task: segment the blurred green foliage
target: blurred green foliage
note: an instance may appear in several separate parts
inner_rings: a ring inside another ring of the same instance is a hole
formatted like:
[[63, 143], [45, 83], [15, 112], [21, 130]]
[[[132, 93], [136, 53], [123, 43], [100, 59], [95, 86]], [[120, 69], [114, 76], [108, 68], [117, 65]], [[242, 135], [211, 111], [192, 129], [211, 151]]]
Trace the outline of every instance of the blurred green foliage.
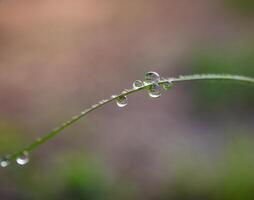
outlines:
[[[187, 163], [184, 167], [181, 163], [174, 173], [174, 177], [170, 179], [168, 186], [164, 188], [159, 199], [164, 200], [168, 199], [175, 200], [190, 200], [194, 199], [219, 200], [250, 200], [254, 199], [254, 159], [253, 155], [254, 147], [253, 137], [245, 137], [237, 135], [230, 138], [228, 143], [221, 158], [217, 164], [211, 167], [204, 163], [198, 161], [196, 162], [198, 166], [193, 167]], [[195, 156], [194, 160], [198, 160]]]
[[221, 170], [219, 173], [219, 178], [220, 182], [218, 184], [216, 192], [217, 199], [222, 199], [243, 200], [241, 199], [249, 200], [254, 199], [254, 189], [253, 191], [254, 185], [254, 159], [253, 155], [254, 149], [253, 137], [244, 137], [239, 135], [234, 137], [227, 146], [224, 157], [223, 157]]
[[[194, 104], [193, 104], [200, 113], [205, 112], [210, 114], [214, 114], [225, 111], [227, 112], [239, 110], [244, 110], [247, 112], [253, 113], [253, 107], [254, 97], [253, 86], [248, 84], [243, 87], [242, 83], [230, 82], [216, 82], [210, 81], [206, 82], [204, 81], [196, 87], [193, 87], [190, 94], [193, 95]], [[195, 51], [192, 58], [191, 63], [191, 68], [192, 73], [223, 73], [244, 75], [254, 77], [254, 47], [251, 43], [247, 46], [234, 47], [202, 49]]]
[[13, 151], [20, 147], [23, 147], [24, 143], [25, 145], [26, 138], [26, 134], [24, 134], [24, 132], [25, 130], [20, 126], [13, 122], [7, 121], [9, 120], [2, 120], [4, 119], [0, 120], [0, 136], [1, 134], [0, 141], [0, 153], [3, 155], [13, 150]]
[[224, 0], [224, 1], [228, 7], [229, 7], [234, 10], [241, 12], [239, 13], [248, 14], [254, 14], [254, 1], [252, 0]]
[[[32, 167], [29, 163], [27, 166], [23, 167], [18, 166], [14, 163], [7, 168], [5, 168], [0, 172], [3, 176], [0, 183], [0, 190], [1, 194], [7, 194], [6, 199], [37, 200], [43, 199], [52, 200], [98, 200], [131, 199], [137, 199], [137, 190], [134, 184], [127, 180], [118, 181], [114, 179], [114, 175], [104, 166], [90, 155], [78, 155], [74, 153], [57, 159], [53, 161], [49, 161], [45, 166], [39, 161], [33, 160]], [[5, 187], [12, 188], [12, 194]]]
[[[144, 199], [142, 193], [142, 188], [138, 188], [133, 181], [127, 177], [119, 181], [112, 172], [105, 166], [96, 160], [95, 156], [83, 154], [72, 153], [67, 155], [65, 154], [60, 157], [54, 157], [54, 160], [40, 160], [36, 157], [33, 158], [33, 162], [24, 167], [13, 164], [6, 168], [2, 168], [0, 172], [0, 189], [3, 199], [28, 200], [38, 200], [42, 199], [53, 200], [77, 200], [90, 200], [139, 199]], [[205, 159], [204, 163], [198, 156], [193, 157], [193, 161], [180, 161], [172, 171], [173, 177], [168, 178], [169, 183], [160, 189], [158, 194], [155, 195], [157, 200], [190, 200], [194, 199], [219, 200], [252, 200], [254, 197], [254, 159], [253, 155], [254, 149], [254, 140], [253, 136], [247, 136], [248, 132], [243, 132], [236, 135], [229, 134], [226, 145], [219, 158], [215, 159], [216, 163], [211, 162], [211, 166]]]
[[[62, 163], [57, 171], [58, 183], [60, 186], [56, 199], [79, 199], [83, 200], [88, 199], [95, 200], [104, 199], [107, 189], [107, 183], [106, 178], [101, 167], [92, 163], [94, 162], [90, 159], [79, 158], [71, 157], [66, 160]], [[53, 171], [52, 177], [56, 175]]]
[[30, 175], [30, 183], [26, 189], [33, 188], [33, 191], [29, 193], [29, 191], [25, 192], [25, 194], [30, 194], [30, 196], [26, 196], [26, 199], [53, 199], [51, 200], [62, 199], [60, 200], [79, 199], [81, 200], [86, 199], [97, 200], [104, 199], [104, 197], [107, 193], [109, 183], [106, 177], [106, 173], [104, 168], [99, 164], [95, 162], [92, 158], [85, 155], [79, 156], [74, 154], [58, 159], [48, 164], [49, 166], [53, 166], [55, 167], [45, 168], [38, 174]]

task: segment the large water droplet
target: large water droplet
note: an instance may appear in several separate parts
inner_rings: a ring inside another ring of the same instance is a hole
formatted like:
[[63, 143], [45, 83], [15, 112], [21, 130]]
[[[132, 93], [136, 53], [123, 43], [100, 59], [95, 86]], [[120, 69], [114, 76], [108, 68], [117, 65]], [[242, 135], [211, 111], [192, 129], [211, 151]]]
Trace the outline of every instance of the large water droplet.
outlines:
[[16, 162], [20, 165], [24, 165], [28, 163], [29, 161], [29, 156], [28, 152], [24, 151], [26, 152], [22, 152], [24, 153], [16, 159]]
[[156, 83], [152, 84], [148, 87], [148, 92], [149, 96], [153, 98], [157, 98], [157, 97], [161, 96], [162, 90], [160, 85]]
[[147, 84], [158, 82], [160, 79], [160, 75], [156, 72], [150, 71], [146, 73], [145, 76], [144, 83]]
[[123, 107], [127, 105], [128, 103], [127, 97], [123, 95], [123, 96], [118, 97], [116, 101], [118, 107]]
[[0, 161], [0, 166], [3, 167], [7, 167], [10, 163], [10, 161], [6, 159], [4, 159]]
[[168, 81], [165, 81], [162, 85], [165, 90], [170, 90], [171, 89], [173, 85], [171, 81], [167, 80]]
[[143, 86], [143, 82], [141, 80], [137, 80], [133, 82], [133, 89], [137, 89]]

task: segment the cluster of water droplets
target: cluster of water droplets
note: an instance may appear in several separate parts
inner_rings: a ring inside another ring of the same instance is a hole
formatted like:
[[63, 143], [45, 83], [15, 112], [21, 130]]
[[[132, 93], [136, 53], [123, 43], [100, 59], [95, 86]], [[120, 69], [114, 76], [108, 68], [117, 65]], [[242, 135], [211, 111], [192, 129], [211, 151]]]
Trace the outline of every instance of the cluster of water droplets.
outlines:
[[[125, 107], [128, 103], [127, 94], [139, 89], [144, 89], [148, 90], [149, 97], [156, 98], [160, 96], [161, 96], [163, 88], [165, 90], [170, 90], [172, 87], [172, 82], [168, 79], [164, 79], [159, 77], [161, 76], [157, 73], [152, 71], [150, 71], [146, 73], [144, 77], [144, 81], [138, 80], [134, 81], [132, 87], [132, 89], [128, 90], [126, 89], [122, 91], [120, 95], [112, 95], [110, 100], [103, 100], [96, 104], [92, 105], [92, 107], [81, 112], [82, 116], [83, 115], [92, 110], [108, 102], [108, 101], [115, 100], [118, 107]], [[29, 157], [29, 153], [25, 150], [20, 156], [16, 158], [16, 162], [20, 165], [24, 165], [28, 163], [30, 159]], [[9, 166], [10, 162], [10, 156], [7, 156], [0, 160], [0, 167], [5, 167]], [[66, 123], [62, 124], [62, 126], [66, 126], [73, 121], [67, 121]], [[75, 120], [79, 118], [81, 116], [76, 116], [71, 120]], [[60, 128], [56, 128], [57, 131]]]
[[[30, 161], [29, 154], [27, 151], [24, 151], [20, 156], [16, 158], [16, 160], [17, 164], [21, 165], [25, 165]], [[7, 156], [6, 157], [0, 160], [0, 165], [1, 167], [5, 167], [9, 166], [11, 161], [10, 162], [10, 158], [11, 157]]]
[[[172, 83], [170, 80], [166, 79], [162, 79], [158, 73], [156, 72], [150, 71], [146, 73], [144, 77], [144, 81], [138, 80], [134, 81], [132, 87], [133, 85], [133, 90], [136, 90], [145, 86], [148, 91], [149, 96], [153, 98], [157, 98], [157, 97], [161, 96], [163, 88], [165, 90], [170, 90], [172, 87]], [[116, 99], [116, 103], [118, 107], [123, 107], [127, 105], [128, 103], [127, 96], [123, 94], [125, 94], [131, 91], [132, 90], [125, 90], [121, 93], [122, 95], [117, 98], [116, 97], [118, 96], [113, 95], [115, 96], [111, 98], [115, 98], [116, 98]]]

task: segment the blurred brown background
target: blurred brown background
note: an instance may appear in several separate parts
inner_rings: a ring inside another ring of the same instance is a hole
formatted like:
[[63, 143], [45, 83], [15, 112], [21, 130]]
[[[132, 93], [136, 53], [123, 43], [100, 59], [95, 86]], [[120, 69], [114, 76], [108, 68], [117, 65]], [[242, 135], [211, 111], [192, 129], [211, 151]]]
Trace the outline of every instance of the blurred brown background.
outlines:
[[[62, 0], [0, 0], [0, 153], [4, 154], [12, 152], [27, 144], [90, 105], [125, 88], [130, 88], [133, 80], [142, 79], [146, 71], [153, 70], [165, 77], [197, 73], [228, 73], [254, 76], [254, 3], [250, 0], [225, 0], [221, 1], [205, 0], [162, 0], [152, 1], [138, 0], [132, 1]], [[144, 92], [130, 96], [128, 107], [121, 109], [112, 104], [96, 111], [56, 138], [41, 147], [31, 155], [31, 162], [22, 168], [14, 163], [7, 168], [0, 169], [0, 199], [159, 199], [254, 199], [253, 125], [254, 119], [253, 108], [254, 96], [253, 87], [236, 83], [202, 83], [181, 83], [157, 99], [152, 99]]]

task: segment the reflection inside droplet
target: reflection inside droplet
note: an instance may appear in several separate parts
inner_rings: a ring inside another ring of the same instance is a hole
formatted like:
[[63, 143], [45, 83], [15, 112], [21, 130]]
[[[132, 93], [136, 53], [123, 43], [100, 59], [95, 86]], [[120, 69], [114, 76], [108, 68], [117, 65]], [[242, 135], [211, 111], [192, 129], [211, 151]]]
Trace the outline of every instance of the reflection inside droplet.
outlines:
[[123, 96], [118, 97], [116, 101], [118, 107], [123, 107], [127, 105], [128, 103], [127, 97], [123, 95]]

